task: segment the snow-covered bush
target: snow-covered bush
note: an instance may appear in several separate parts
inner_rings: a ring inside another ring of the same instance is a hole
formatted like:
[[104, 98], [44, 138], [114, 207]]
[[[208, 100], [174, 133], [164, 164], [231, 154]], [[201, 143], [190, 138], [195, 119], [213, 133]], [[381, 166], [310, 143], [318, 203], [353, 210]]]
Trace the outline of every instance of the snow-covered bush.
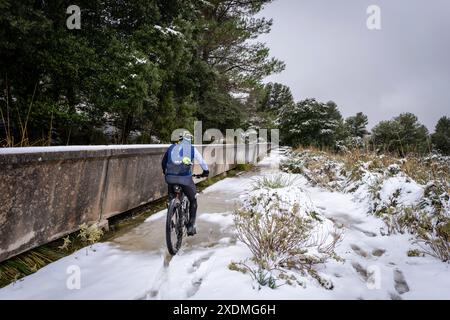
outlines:
[[238, 238], [249, 248], [253, 255], [252, 263], [255, 267], [250, 266], [244, 262], [239, 263], [251, 273], [256, 280], [261, 283], [255, 275], [261, 274], [261, 270], [268, 272], [274, 277], [284, 274], [284, 270], [294, 269], [310, 273], [314, 264], [321, 263], [334, 256], [334, 249], [342, 235], [334, 229], [332, 222], [320, 216], [306, 193], [300, 187], [292, 186], [272, 189], [262, 186], [261, 188], [250, 192], [243, 200], [241, 207], [234, 212], [234, 220]]
[[[368, 170], [364, 171], [361, 180], [350, 184], [353, 191], [356, 198], [367, 203], [369, 212], [383, 219], [386, 224], [386, 229], [381, 231], [386, 234], [407, 232], [416, 236], [418, 243], [424, 244], [422, 247], [425, 253], [436, 257], [444, 261], [449, 261], [450, 257], [449, 244], [450, 239], [443, 230], [447, 230], [450, 226], [449, 201], [448, 187], [449, 183], [445, 175], [441, 176], [438, 180], [430, 180], [425, 184], [419, 183], [404, 172], [406, 167], [411, 167], [411, 160], [401, 159], [396, 162], [384, 168], [372, 171]], [[417, 165], [413, 171], [412, 167], [409, 172], [419, 180], [425, 182], [433, 177], [427, 169]]]
[[379, 155], [372, 153], [361, 153], [357, 150], [343, 155], [338, 155], [308, 150], [302, 150], [298, 152], [293, 152], [282, 165], [282, 171], [302, 173], [312, 185], [317, 185], [333, 190], [340, 190], [353, 194], [356, 200], [365, 203], [368, 212], [381, 218], [386, 224], [386, 228], [380, 231], [384, 234], [408, 232], [416, 236], [417, 242], [422, 243], [423, 251], [444, 261], [449, 261], [450, 217], [450, 162], [448, 157], [435, 155], [421, 158], [417, 157], [397, 158], [387, 155]]
[[349, 137], [344, 140], [340, 140], [336, 141], [335, 146], [336, 151], [338, 152], [345, 153], [352, 152], [352, 150], [358, 149], [362, 149], [366, 147], [366, 144], [363, 138], [358, 136], [352, 136], [350, 137]]
[[297, 152], [292, 152], [288, 158], [281, 163], [281, 169], [287, 173], [301, 174], [306, 177], [309, 182], [314, 186], [324, 187], [330, 190], [341, 190], [342, 184], [344, 180], [344, 176], [342, 176], [343, 170], [343, 164], [336, 161], [327, 156], [327, 153], [319, 151], [311, 152], [309, 149]]
[[342, 117], [335, 103], [331, 101], [327, 103], [323, 103], [312, 99], [307, 99], [294, 104], [288, 105], [280, 110], [277, 121], [279, 129], [284, 132], [282, 139], [283, 144], [294, 146], [303, 145], [313, 145], [323, 147], [334, 147], [336, 141], [342, 134], [344, 125]]

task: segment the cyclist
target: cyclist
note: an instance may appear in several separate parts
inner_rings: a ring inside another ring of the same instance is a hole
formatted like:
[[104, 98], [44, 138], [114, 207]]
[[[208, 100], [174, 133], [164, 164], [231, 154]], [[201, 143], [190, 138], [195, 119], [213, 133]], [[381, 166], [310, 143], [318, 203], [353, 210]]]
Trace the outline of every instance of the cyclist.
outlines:
[[208, 177], [209, 173], [208, 167], [202, 156], [196, 148], [192, 144], [192, 135], [187, 132], [184, 132], [180, 134], [178, 142], [171, 145], [166, 152], [162, 160], [162, 169], [165, 176], [165, 180], [168, 185], [169, 202], [174, 197], [173, 185], [181, 185], [183, 192], [188, 198], [190, 203], [189, 214], [189, 221], [187, 225], [187, 235], [192, 236], [196, 234], [195, 224], [197, 207], [196, 192], [196, 187], [192, 178], [192, 166], [194, 159], [197, 161], [203, 170], [201, 177]]

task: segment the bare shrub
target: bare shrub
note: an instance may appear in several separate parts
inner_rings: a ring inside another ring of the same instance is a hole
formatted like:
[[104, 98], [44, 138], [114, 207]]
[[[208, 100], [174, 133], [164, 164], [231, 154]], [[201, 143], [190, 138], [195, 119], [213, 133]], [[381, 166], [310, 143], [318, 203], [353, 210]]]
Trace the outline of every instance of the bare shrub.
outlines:
[[450, 243], [444, 239], [435, 235], [431, 235], [433, 236], [428, 236], [424, 237], [419, 235], [417, 242], [420, 246], [424, 253], [439, 259], [445, 262], [450, 262]]
[[323, 227], [321, 220], [316, 213], [307, 208], [301, 208], [302, 204], [298, 203], [288, 206], [281, 204], [281, 198], [271, 195], [250, 199], [248, 205], [234, 211], [234, 221], [237, 232], [237, 237], [249, 248], [253, 255], [252, 261], [258, 266], [254, 268], [243, 262], [238, 263], [245, 269], [262, 285], [260, 281], [261, 269], [272, 274], [272, 271], [281, 271], [285, 268], [299, 270], [311, 274], [313, 265], [324, 262], [331, 257], [336, 257], [334, 250], [342, 238], [342, 234], [336, 230], [330, 231]]
[[305, 254], [304, 249], [310, 246], [309, 240], [311, 237], [310, 232], [313, 227], [313, 223], [312, 219], [305, 219], [295, 214], [295, 212], [288, 212], [284, 210], [278, 214], [265, 215], [261, 213], [244, 210], [239, 210], [235, 212], [235, 224], [239, 240], [246, 244], [252, 253], [256, 263], [265, 269], [270, 270], [286, 264], [295, 256]]
[[416, 243], [420, 245], [424, 253], [437, 258], [445, 262], [450, 262], [450, 218], [446, 217], [441, 217], [441, 220], [429, 230], [420, 232], [418, 234], [418, 238]]

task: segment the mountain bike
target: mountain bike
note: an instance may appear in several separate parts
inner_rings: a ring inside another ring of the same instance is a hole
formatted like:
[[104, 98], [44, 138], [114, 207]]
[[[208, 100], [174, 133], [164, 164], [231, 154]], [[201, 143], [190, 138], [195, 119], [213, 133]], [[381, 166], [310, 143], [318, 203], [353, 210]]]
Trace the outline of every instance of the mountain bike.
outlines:
[[[184, 194], [180, 185], [174, 185], [173, 189], [174, 193], [174, 197], [170, 201], [168, 206], [166, 222], [166, 242], [168, 250], [171, 255], [176, 255], [182, 244], [183, 236], [187, 231], [187, 224], [189, 221], [189, 211], [190, 203], [186, 195]], [[201, 178], [201, 175], [191, 175], [195, 178]]]

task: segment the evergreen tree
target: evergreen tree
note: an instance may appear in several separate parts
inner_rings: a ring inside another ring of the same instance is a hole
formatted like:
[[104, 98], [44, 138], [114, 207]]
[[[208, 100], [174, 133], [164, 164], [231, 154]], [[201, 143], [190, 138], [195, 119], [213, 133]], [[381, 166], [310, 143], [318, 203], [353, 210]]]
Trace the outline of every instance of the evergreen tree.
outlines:
[[445, 155], [450, 155], [450, 118], [445, 116], [442, 116], [438, 121], [435, 128], [435, 132], [432, 135], [432, 142], [435, 148], [439, 151]]
[[199, 82], [199, 107], [196, 115], [198, 119], [204, 121], [204, 127], [224, 129], [244, 126], [253, 115], [247, 113], [253, 109], [246, 102], [240, 99], [236, 99], [235, 96], [244, 94], [251, 95], [260, 87], [263, 78], [284, 68], [284, 64], [277, 60], [269, 57], [269, 50], [264, 44], [248, 40], [255, 40], [260, 34], [269, 33], [272, 21], [254, 17], [270, 0], [246, 0], [242, 1], [226, 0], [216, 0], [203, 3], [200, 10], [201, 16], [197, 29], [198, 56], [211, 71], [210, 76]]
[[72, 2], [63, 0], [47, 1], [26, 0], [22, 1], [0, 0], [0, 120], [1, 126], [0, 145], [53, 144], [129, 143], [139, 137], [138, 142], [150, 142], [153, 137], [166, 142], [175, 128], [190, 128], [195, 118], [206, 121], [208, 126], [221, 128], [239, 126], [247, 117], [244, 104], [231, 96], [237, 92], [249, 92], [260, 84], [263, 77], [282, 69], [283, 63], [269, 57], [268, 49], [264, 45], [251, 40], [270, 30], [271, 21], [254, 17], [269, 0], [213, 0], [209, 1], [169, 0], [81, 0], [76, 3], [81, 9], [81, 30], [68, 30], [66, 26], [66, 9]]
[[303, 145], [304, 146], [330, 147], [334, 147], [337, 140], [342, 139], [343, 129], [343, 119], [335, 103], [331, 101], [325, 104], [312, 99], [306, 99], [292, 106], [285, 107], [281, 113], [279, 119], [282, 141], [286, 144], [293, 146]]
[[368, 123], [368, 117], [364, 114], [362, 112], [358, 112], [355, 116], [348, 117], [345, 121], [350, 136], [363, 138], [364, 136], [368, 134], [366, 127]]
[[403, 156], [411, 152], [422, 153], [429, 151], [429, 142], [428, 131], [425, 126], [419, 123], [417, 117], [411, 113], [403, 113], [391, 120], [387, 121], [383, 121], [373, 128], [371, 140], [374, 146], [385, 151], [394, 152], [398, 153]]
[[269, 84], [256, 86], [249, 94], [245, 101], [245, 108], [249, 116], [247, 127], [271, 129], [278, 127], [277, 120], [278, 116], [283, 109], [294, 105], [293, 97], [289, 87], [279, 83], [267, 83]]
[[260, 111], [270, 111], [279, 112], [283, 108], [287, 106], [293, 106], [294, 102], [293, 96], [289, 87], [279, 83], [267, 83], [264, 88], [264, 96], [261, 102]]

